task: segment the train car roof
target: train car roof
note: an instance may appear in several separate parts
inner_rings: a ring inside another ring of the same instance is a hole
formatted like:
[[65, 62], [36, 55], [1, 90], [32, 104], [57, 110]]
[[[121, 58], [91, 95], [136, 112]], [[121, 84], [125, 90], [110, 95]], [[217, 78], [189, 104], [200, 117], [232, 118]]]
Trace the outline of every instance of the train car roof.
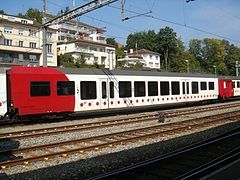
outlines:
[[[232, 76], [218, 76], [209, 74], [191, 73], [181, 73], [167, 72], [163, 72], [155, 70], [146, 70], [126, 69], [116, 69], [109, 71], [111, 70], [106, 69], [86, 68], [61, 68], [41, 67], [34, 67], [18, 66], [14, 66], [10, 69], [11, 73], [22, 74], [39, 74], [37, 73], [44, 74], [55, 74], [55, 72], [59, 71], [65, 74], [88, 75], [113, 75], [134, 76], [156, 76], [177, 77], [194, 77], [209, 78], [230, 79], [236, 80], [240, 80], [240, 77]], [[6, 70], [4, 68], [3, 72]]]
[[60, 71], [66, 74], [73, 74], [92, 75], [115, 75], [134, 76], [157, 76], [176, 77], [193, 77], [212, 78], [216, 78], [218, 77], [214, 75], [195, 73], [181, 73], [167, 72], [163, 72], [151, 70], [128, 70], [116, 69], [109, 71], [111, 70], [105, 69], [87, 68], [56, 68]]

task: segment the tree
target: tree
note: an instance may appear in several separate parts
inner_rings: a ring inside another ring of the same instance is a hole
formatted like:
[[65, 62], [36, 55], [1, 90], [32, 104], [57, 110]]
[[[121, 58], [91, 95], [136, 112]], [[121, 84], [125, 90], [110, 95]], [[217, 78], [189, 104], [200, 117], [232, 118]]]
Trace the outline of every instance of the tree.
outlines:
[[124, 50], [124, 46], [120, 47], [119, 49], [118, 44], [115, 39], [116, 38], [107, 38], [106, 40], [107, 44], [112, 45], [116, 48], [115, 49], [116, 59], [121, 58], [125, 56]]
[[177, 39], [176, 32], [174, 32], [172, 28], [168, 27], [167, 27], [160, 29], [160, 30], [157, 36], [157, 42], [158, 40], [157, 47], [157, 51], [161, 54], [162, 54], [164, 59], [165, 69], [168, 70], [170, 66], [171, 62], [168, 62], [168, 60], [172, 58], [170, 57], [176, 52], [177, 44]]
[[176, 52], [172, 55], [170, 67], [171, 67], [171, 71], [178, 72], [187, 72], [188, 64], [190, 72], [200, 72], [200, 65], [199, 63], [193, 55], [188, 52], [184, 46], [184, 45], [181, 39], [178, 39], [177, 41], [177, 45]]
[[4, 10], [0, 10], [0, 14], [5, 14]]
[[20, 16], [18, 17], [34, 20], [38, 22], [38, 23], [42, 23], [42, 12], [41, 12], [37, 9], [29, 8], [25, 14], [20, 13], [16, 16]]
[[60, 54], [62, 55], [58, 56], [58, 62], [59, 66], [68, 67], [72, 67], [72, 68], [77, 66], [75, 64], [74, 60], [75, 61], [71, 54]]

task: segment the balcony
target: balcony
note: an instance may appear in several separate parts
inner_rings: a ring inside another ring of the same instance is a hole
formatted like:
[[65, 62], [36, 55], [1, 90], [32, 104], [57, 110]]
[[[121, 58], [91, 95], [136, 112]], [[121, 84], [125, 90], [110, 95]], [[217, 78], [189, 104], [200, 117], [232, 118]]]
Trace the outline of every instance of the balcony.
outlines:
[[11, 65], [30, 65], [28, 64], [35, 65], [39, 65], [39, 60], [34, 61], [30, 61], [28, 58], [28, 60], [24, 59], [21, 59], [9, 57], [0, 57], [0, 64]]
[[0, 50], [5, 51], [21, 52], [31, 53], [36, 54], [41, 54], [42, 52], [42, 50], [38, 48], [23, 47], [15, 46], [9, 46], [0, 44]]

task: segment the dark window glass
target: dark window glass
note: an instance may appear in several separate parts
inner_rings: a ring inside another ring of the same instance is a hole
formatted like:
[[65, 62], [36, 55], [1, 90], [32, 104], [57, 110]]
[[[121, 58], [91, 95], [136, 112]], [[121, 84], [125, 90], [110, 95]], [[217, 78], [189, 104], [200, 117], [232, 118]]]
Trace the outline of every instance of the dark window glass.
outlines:
[[83, 81], [80, 83], [81, 91], [81, 99], [83, 100], [96, 99], [97, 95], [96, 86], [96, 82], [94, 81]]
[[198, 94], [198, 82], [192, 82], [192, 94]]
[[145, 82], [134, 82], [134, 96], [137, 97], [141, 97], [145, 96], [146, 91], [145, 88]]
[[207, 90], [207, 83], [205, 82], [201, 82], [201, 90]]
[[75, 95], [75, 85], [74, 81], [58, 81], [57, 84], [57, 94], [58, 96], [62, 96]]
[[31, 82], [30, 85], [30, 90], [31, 88], [30, 92], [31, 96], [50, 96], [50, 82], [43, 81], [39, 82], [41, 81], [37, 82]]
[[148, 96], [158, 96], [158, 82], [148, 82]]
[[131, 82], [119, 82], [119, 97], [122, 98], [127, 97], [131, 97]]
[[106, 86], [106, 82], [102, 82], [102, 98], [105, 99], [107, 98], [107, 93]]
[[110, 98], [114, 98], [114, 82], [110, 82]]
[[189, 89], [189, 82], [187, 82], [187, 93], [188, 95], [190, 90]]
[[214, 82], [209, 82], [209, 90], [214, 90]]
[[237, 81], [237, 88], [240, 88], [240, 81]]
[[185, 82], [182, 82], [182, 89], [184, 95], [186, 93], [185, 88]]
[[172, 83], [171, 81], [172, 91], [172, 95], [179, 95], [180, 93], [180, 91], [179, 82], [173, 81]]
[[161, 95], [169, 95], [169, 82], [165, 81], [161, 81], [160, 84], [160, 91]]
[[235, 81], [232, 81], [232, 87], [235, 88]]

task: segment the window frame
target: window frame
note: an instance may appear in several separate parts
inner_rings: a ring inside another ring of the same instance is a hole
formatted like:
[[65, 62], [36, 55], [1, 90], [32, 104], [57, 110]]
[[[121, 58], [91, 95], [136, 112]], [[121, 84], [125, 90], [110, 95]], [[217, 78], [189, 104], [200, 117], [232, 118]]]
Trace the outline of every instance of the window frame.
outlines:
[[[30, 96], [33, 97], [47, 97], [51, 96], [51, 85], [50, 81], [30, 81]], [[40, 83], [45, 84], [45, 85], [40, 88], [39, 87], [39, 85], [38, 85], [38, 88], [37, 85], [35, 84], [42, 84]], [[36, 86], [38, 89], [34, 89], [37, 91], [33, 92], [33, 88], [36, 88]], [[48, 89], [45, 88], [48, 87]], [[33, 85], [34, 84], [36, 85]]]

